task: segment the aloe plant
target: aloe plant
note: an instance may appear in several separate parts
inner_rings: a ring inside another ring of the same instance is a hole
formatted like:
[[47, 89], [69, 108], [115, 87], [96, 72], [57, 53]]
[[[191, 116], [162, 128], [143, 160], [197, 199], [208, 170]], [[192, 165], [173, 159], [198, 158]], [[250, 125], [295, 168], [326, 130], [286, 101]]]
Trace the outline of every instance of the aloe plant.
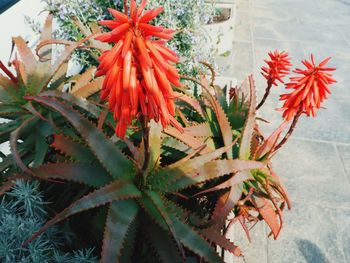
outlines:
[[[180, 100], [197, 110], [198, 115], [189, 110], [184, 123], [186, 125], [185, 134], [176, 133], [172, 130], [164, 130], [183, 143], [195, 147], [201, 143], [205, 143], [207, 148], [213, 150], [223, 147], [231, 146], [223, 157], [229, 160], [235, 159], [255, 161], [266, 166], [262, 169], [257, 169], [232, 173], [223, 180], [218, 180], [201, 186], [195, 197], [201, 196], [213, 192], [225, 191], [219, 199], [213, 212], [213, 220], [217, 222], [224, 222], [230, 212], [234, 211], [235, 217], [229, 224], [239, 221], [250, 239], [247, 223], [263, 219], [269, 226], [276, 240], [283, 225], [282, 211], [286, 206], [291, 209], [291, 203], [285, 188], [272, 168], [271, 158], [275, 153], [278, 140], [282, 132], [288, 125], [285, 121], [266, 139], [259, 129], [259, 120], [256, 115], [256, 98], [254, 81], [252, 76], [248, 77], [239, 88], [226, 87], [223, 89], [215, 85], [215, 74], [209, 82], [204, 76], [195, 82], [205, 91], [200, 98], [191, 98], [189, 94], [182, 93], [178, 94]], [[258, 216], [252, 216], [252, 211], [257, 212]], [[212, 170], [213, 175], [218, 170]], [[230, 97], [227, 101], [226, 93]], [[232, 146], [232, 140], [236, 141]]]
[[[91, 68], [81, 75], [66, 79], [67, 60], [76, 48], [96, 48], [102, 51], [108, 48], [90, 37], [101, 31], [80, 26], [86, 37], [79, 42], [52, 40], [50, 34], [52, 17], [49, 16], [42, 34], [42, 40], [37, 49], [37, 59], [21, 38], [13, 38], [20, 58], [13, 62], [17, 71], [15, 76], [1, 63], [2, 70], [8, 75], [0, 78], [1, 91], [4, 95], [0, 105], [0, 115], [11, 121], [2, 125], [1, 142], [10, 141], [11, 155], [3, 155], [0, 194], [6, 192], [19, 177], [25, 180], [40, 179], [48, 195], [55, 200], [62, 199], [58, 204], [47, 205], [54, 211], [52, 218], [22, 246], [27, 246], [50, 227], [83, 212], [84, 222], [96, 236], [102, 235], [101, 262], [139, 262], [141, 256], [147, 262], [183, 262], [191, 257], [209, 262], [224, 262], [217, 252], [217, 246], [240, 257], [242, 251], [224, 235], [235, 221], [240, 223], [249, 236], [247, 223], [264, 220], [271, 229], [271, 233], [277, 239], [283, 224], [282, 211], [286, 205], [290, 207], [288, 196], [278, 177], [273, 171], [270, 159], [275, 152], [278, 139], [287, 124], [283, 124], [266, 140], [259, 130], [257, 114], [254, 80], [250, 75], [240, 88], [228, 90], [216, 86], [214, 73], [210, 81], [202, 75], [199, 80], [188, 77], [203, 90], [195, 97], [182, 88], [177, 88], [174, 97], [177, 101], [176, 118], [182, 124], [184, 131], [169, 126], [164, 129], [154, 121], [148, 122], [141, 116], [134, 120], [125, 139], [116, 138], [114, 131], [114, 119], [107, 106], [102, 104], [92, 95], [98, 92], [104, 77], [94, 78], [95, 69]], [[66, 48], [57, 60], [52, 64], [51, 44], [64, 44]], [[62, 92], [67, 83], [75, 83], [68, 93]], [[236, 216], [226, 224], [230, 212]], [[92, 220], [86, 215], [94, 215]], [[229, 91], [230, 99], [225, 98]]]
[[[69, 59], [73, 52], [78, 48], [84, 47], [85, 38], [79, 42], [57, 41], [51, 38], [53, 16], [49, 15], [46, 21], [41, 34], [41, 41], [36, 50], [36, 54], [34, 54], [22, 37], [13, 37], [13, 43], [16, 51], [16, 55], [10, 65], [14, 67], [15, 75], [0, 61], [0, 68], [6, 75], [0, 74], [0, 116], [3, 121], [0, 125], [0, 143], [10, 142], [11, 155], [4, 157], [1, 163], [0, 169], [3, 174], [11, 176], [20, 171], [25, 171], [35, 177], [35, 174], [31, 173], [27, 166], [36, 167], [44, 163], [48, 157], [49, 146], [45, 139], [53, 133], [55, 125], [68, 130], [63, 120], [59, 115], [48, 111], [44, 108], [25, 99], [26, 95], [36, 95], [45, 92], [54, 92], [58, 90], [62, 90], [67, 82], [66, 73]], [[93, 78], [87, 79], [86, 74], [81, 76], [75, 76], [75, 83], [77, 88], [83, 93], [86, 85], [92, 90], [98, 85], [98, 81], [91, 81]], [[54, 55], [52, 51], [53, 44], [62, 44], [66, 47], [58, 54]], [[93, 111], [93, 106], [89, 106], [89, 103], [85, 103], [85, 107]], [[9, 183], [8, 188], [12, 186]], [[11, 159], [15, 160], [14, 164]]]
[[[51, 48], [46, 47], [41, 50], [45, 59], [41, 60], [36, 57], [21, 37], [16, 37], [12, 40], [20, 57], [16, 57], [11, 64], [15, 67], [16, 77], [1, 62], [1, 68], [7, 76], [0, 75], [0, 86], [1, 94], [0, 117], [8, 121], [1, 123], [1, 143], [10, 141], [12, 155], [7, 157], [2, 162], [1, 171], [10, 174], [15, 171], [14, 167], [10, 168], [11, 164], [11, 159], [14, 158], [21, 169], [27, 170], [26, 165], [30, 163], [34, 166], [41, 165], [44, 161], [48, 146], [45, 142], [45, 137], [52, 133], [51, 125], [47, 122], [47, 118], [56, 118], [45, 114], [42, 109], [35, 106], [23, 98], [27, 94], [35, 95], [48, 88], [50, 82], [53, 88], [58, 79], [67, 58], [74, 49], [74, 46], [67, 47], [62, 54], [62, 57], [53, 64], [51, 64], [51, 59], [52, 53]], [[51, 38], [51, 31], [52, 17], [49, 15], [41, 35], [41, 40], [46, 41]], [[18, 144], [18, 139], [22, 139], [23, 143]], [[37, 132], [32, 133], [33, 129]]]
[[[222, 262], [211, 242], [236, 255], [240, 255], [240, 249], [236, 246], [221, 233], [222, 226], [229, 212], [236, 211], [239, 217], [248, 218], [248, 213], [242, 213], [250, 209], [256, 209], [271, 227], [276, 237], [280, 224], [276, 221], [279, 210], [278, 205], [271, 210], [272, 190], [277, 188], [279, 195], [285, 198], [283, 189], [276, 180], [270, 180], [274, 174], [269, 171], [268, 157], [270, 144], [254, 145], [255, 139], [259, 134], [254, 127], [256, 123], [254, 104], [254, 88], [251, 77], [249, 80], [250, 96], [248, 100], [239, 90], [228, 105], [222, 91], [202, 78], [199, 82], [205, 91], [196, 99], [180, 90], [176, 94], [183, 114], [178, 117], [185, 127], [184, 134], [171, 127], [164, 130], [155, 122], [151, 122], [141, 137], [139, 128], [131, 129], [128, 140], [113, 142], [111, 130], [113, 119], [100, 108], [65, 93], [48, 90], [44, 87], [36, 92], [23, 92], [20, 98], [23, 105], [35, 105], [39, 110], [29, 112], [41, 123], [51, 126], [49, 132], [54, 133], [50, 163], [46, 159], [34, 166], [31, 158], [17, 170], [14, 177], [4, 177], [1, 192], [6, 191], [16, 178], [44, 180], [47, 184], [61, 180], [76, 182], [84, 185], [92, 191], [76, 201], [55, 216], [24, 245], [29, 243], [49, 227], [75, 214], [98, 207], [109, 207], [105, 222], [101, 257], [102, 262], [127, 262], [141, 252], [151, 248], [154, 252], [152, 257], [166, 263], [170, 255], [174, 262], [182, 262], [188, 257], [196, 255], [209, 262]], [[86, 72], [84, 76], [76, 77], [79, 85], [73, 89], [77, 92], [87, 89], [87, 95], [95, 92], [97, 80], [91, 80]], [[215, 192], [217, 201], [211, 203], [214, 209], [202, 204], [203, 199], [207, 199], [211, 192]], [[140, 242], [140, 235], [146, 234], [147, 242]], [[21, 137], [25, 145], [32, 136]], [[18, 138], [19, 131], [15, 130], [10, 137]], [[209, 91], [214, 88], [217, 96], [212, 96]], [[240, 199], [245, 201], [238, 208], [237, 204]], [[20, 165], [23, 157], [14, 160]], [[51, 125], [58, 122], [66, 125]], [[44, 116], [56, 116], [50, 119]], [[16, 144], [17, 140], [12, 140], [12, 144]], [[221, 189], [230, 189], [222, 193]], [[23, 122], [25, 127], [30, 122]], [[17, 148], [12, 148], [15, 155]], [[42, 117], [34, 115], [39, 112]], [[39, 141], [44, 141], [44, 135]]]
[[[38, 179], [46, 180], [63, 180], [82, 183], [94, 190], [78, 200], [49, 220], [46, 224], [28, 243], [48, 228], [66, 218], [80, 212], [102, 206], [108, 206], [108, 212], [104, 229], [103, 247], [101, 257], [103, 262], [128, 262], [134, 253], [134, 246], [140, 248], [138, 235], [146, 233], [147, 245], [155, 250], [156, 258], [163, 262], [171, 255], [175, 262], [182, 262], [186, 256], [191, 255], [190, 251], [209, 262], [221, 262], [222, 260], [211, 245], [211, 241], [234, 254], [240, 255], [240, 249], [221, 234], [221, 227], [228, 213], [234, 209], [244, 218], [248, 203], [261, 214], [277, 236], [275, 221], [279, 210], [270, 210], [271, 189], [284, 189], [274, 180], [269, 180], [271, 176], [266, 159], [268, 153], [267, 146], [255, 146], [257, 152], [267, 152], [252, 159], [252, 154], [255, 118], [251, 110], [254, 102], [254, 87], [250, 78], [251, 95], [249, 101], [242, 101], [235, 95], [228, 106], [236, 107], [232, 114], [241, 113], [246, 120], [244, 124], [233, 129], [223, 107], [220, 103], [220, 92], [217, 99], [209, 93], [203, 93], [203, 100], [197, 101], [185, 94], [178, 94], [180, 99], [196, 110], [202, 121], [201, 125], [188, 117], [191, 123], [182, 134], [173, 128], [163, 129], [153, 121], [150, 125], [147, 141], [152, 147], [145, 149], [144, 141], [138, 143], [137, 129], [130, 137], [130, 141], [123, 144], [122, 148], [128, 145], [128, 157], [101, 130], [76, 111], [80, 106], [65, 99], [66, 95], [46, 92], [35, 96], [26, 96], [27, 100], [59, 113], [73, 126], [84, 142], [79, 142], [63, 134], [56, 134], [51, 145], [58, 154], [56, 163], [47, 163], [31, 169]], [[186, 205], [191, 199], [199, 201], [198, 197], [222, 189], [230, 189], [228, 193], [219, 196], [219, 200], [211, 216], [191, 213], [191, 206]], [[184, 158], [170, 157], [175, 154], [172, 145], [174, 140], [178, 141], [176, 151], [182, 152]], [[244, 197], [245, 202], [237, 208], [237, 202]], [[203, 80], [201, 84], [207, 89], [211, 88]], [[283, 191], [276, 191], [284, 198]], [[252, 192], [250, 186], [256, 187]]]

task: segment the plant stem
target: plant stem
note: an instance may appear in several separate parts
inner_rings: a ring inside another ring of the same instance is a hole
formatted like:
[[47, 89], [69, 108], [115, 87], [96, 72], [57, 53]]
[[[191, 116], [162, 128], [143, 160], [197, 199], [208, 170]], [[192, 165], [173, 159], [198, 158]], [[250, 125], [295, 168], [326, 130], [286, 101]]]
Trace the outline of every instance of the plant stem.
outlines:
[[7, 68], [2, 62], [1, 60], [0, 63], [0, 69], [2, 69], [5, 74], [14, 82], [17, 83], [18, 80], [17, 79]]
[[265, 91], [265, 93], [262, 100], [261, 100], [256, 109], [257, 110], [264, 104], [268, 96], [269, 96], [272, 85], [272, 81], [268, 81], [268, 85]]
[[145, 173], [148, 167], [150, 159], [150, 151], [149, 146], [150, 148], [149, 141], [149, 129], [148, 124], [146, 118], [144, 118], [143, 115], [140, 119], [142, 127], [143, 135], [144, 150], [145, 152], [144, 162], [142, 168], [142, 177], [145, 177]]
[[124, 11], [126, 15], [128, 15], [128, 11], [127, 0], [124, 0]]
[[296, 125], [302, 113], [302, 110], [300, 109], [297, 114], [294, 118], [292, 123], [288, 131], [284, 137], [281, 141], [275, 148], [273, 152], [274, 153], [278, 150], [286, 143], [293, 132]]

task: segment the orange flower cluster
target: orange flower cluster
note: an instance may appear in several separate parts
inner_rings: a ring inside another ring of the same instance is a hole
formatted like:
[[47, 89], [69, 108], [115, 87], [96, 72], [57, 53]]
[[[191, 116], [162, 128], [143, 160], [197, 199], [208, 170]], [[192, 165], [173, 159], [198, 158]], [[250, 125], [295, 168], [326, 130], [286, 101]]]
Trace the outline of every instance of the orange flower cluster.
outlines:
[[288, 121], [298, 114], [304, 113], [308, 116], [316, 116], [316, 110], [320, 108], [322, 103], [327, 97], [327, 93], [330, 94], [331, 92], [328, 86], [331, 84], [336, 83], [336, 80], [332, 78], [332, 74], [328, 72], [335, 70], [335, 68], [329, 68], [325, 67], [331, 58], [330, 57], [324, 60], [318, 65], [315, 64], [314, 56], [311, 54], [311, 61], [305, 60], [301, 62], [305, 65], [306, 69], [297, 69], [293, 72], [300, 75], [299, 77], [294, 77], [290, 78], [291, 82], [286, 84], [286, 89], [295, 89], [292, 93], [280, 95], [280, 100], [285, 100], [282, 110], [284, 111], [283, 118]]
[[292, 65], [290, 62], [290, 58], [288, 57], [288, 53], [284, 51], [280, 52], [276, 50], [276, 51], [267, 53], [269, 54], [270, 60], [263, 60], [266, 62], [267, 66], [262, 67], [262, 74], [267, 80], [269, 84], [270, 85], [274, 84], [273, 85], [277, 86], [277, 80], [284, 84], [283, 77], [284, 77], [289, 74], [290, 68]]
[[101, 99], [108, 100], [110, 110], [114, 113], [114, 118], [118, 121], [116, 129], [117, 136], [123, 138], [126, 132], [127, 127], [131, 124], [132, 120], [141, 114], [148, 120], [153, 119], [162, 123], [164, 128], [170, 123], [179, 129], [182, 129], [180, 124], [173, 117], [175, 113], [174, 99], [172, 85], [179, 87], [181, 85], [178, 72], [170, 62], [177, 63], [179, 60], [177, 54], [165, 46], [166, 41], [171, 40], [175, 31], [161, 26], [153, 26], [148, 23], [163, 11], [163, 6], [143, 12], [148, 0], [143, 0], [138, 8], [135, 1], [131, 0], [129, 13], [125, 14], [113, 9], [108, 10], [116, 20], [110, 20], [100, 21], [101, 25], [108, 27], [112, 31], [100, 35], [95, 39], [105, 42], [115, 43], [114, 47], [110, 50], [103, 53], [99, 58], [100, 64], [96, 73], [96, 76], [106, 75], [101, 92]]

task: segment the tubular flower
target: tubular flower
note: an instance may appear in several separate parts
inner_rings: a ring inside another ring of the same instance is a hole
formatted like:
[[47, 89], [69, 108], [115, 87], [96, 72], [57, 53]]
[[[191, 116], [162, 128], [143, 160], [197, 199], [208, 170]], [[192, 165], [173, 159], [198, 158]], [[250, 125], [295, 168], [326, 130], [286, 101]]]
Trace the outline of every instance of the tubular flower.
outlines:
[[103, 42], [109, 42], [115, 44], [112, 49], [103, 53], [99, 58], [100, 64], [96, 73], [96, 76], [106, 75], [104, 81], [101, 93], [101, 100], [108, 100], [110, 110], [114, 113], [114, 118], [118, 121], [116, 129], [117, 136], [124, 137], [127, 127], [131, 124], [132, 120], [141, 114], [148, 120], [153, 119], [161, 122], [164, 128], [170, 123], [181, 130], [181, 126], [173, 117], [175, 113], [174, 99], [172, 85], [179, 87], [181, 85], [178, 72], [171, 63], [178, 63], [179, 59], [176, 53], [164, 46], [164, 44], [173, 37], [174, 30], [168, 29], [161, 26], [153, 26], [148, 23], [163, 11], [163, 7], [159, 7], [154, 9], [143, 12], [148, 0], [143, 0], [138, 8], [135, 1], [131, 0], [130, 6], [128, 15], [117, 11], [113, 9], [108, 10], [115, 19], [111, 20], [100, 21], [100, 25], [108, 27], [112, 31], [99, 35], [96, 39]]
[[322, 103], [327, 97], [327, 93], [330, 94], [331, 92], [328, 86], [331, 84], [336, 83], [336, 80], [332, 78], [332, 74], [328, 72], [336, 70], [333, 68], [329, 68], [325, 67], [331, 58], [330, 57], [324, 60], [318, 65], [315, 64], [314, 56], [311, 54], [311, 61], [305, 60], [301, 62], [305, 65], [306, 69], [297, 69], [293, 72], [302, 76], [290, 78], [290, 83], [285, 84], [287, 89], [295, 89], [292, 93], [280, 95], [280, 100], [285, 100], [282, 110], [284, 111], [283, 118], [288, 121], [290, 120], [299, 113], [304, 113], [308, 116], [316, 116], [316, 110], [320, 108]]
[[266, 62], [267, 66], [262, 67], [262, 74], [267, 80], [270, 85], [274, 85], [277, 86], [277, 80], [284, 84], [283, 77], [284, 77], [289, 74], [290, 68], [292, 65], [288, 56], [288, 53], [284, 51], [280, 52], [276, 50], [276, 51], [267, 53], [269, 54], [270, 60], [263, 60]]

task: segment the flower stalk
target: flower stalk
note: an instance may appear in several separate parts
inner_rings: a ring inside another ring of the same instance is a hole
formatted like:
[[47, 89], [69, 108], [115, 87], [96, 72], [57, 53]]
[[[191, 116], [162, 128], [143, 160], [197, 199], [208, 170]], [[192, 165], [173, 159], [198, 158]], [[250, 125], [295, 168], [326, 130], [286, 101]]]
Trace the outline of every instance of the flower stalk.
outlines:
[[272, 81], [268, 81], [268, 85], [265, 91], [265, 93], [262, 99], [258, 105], [256, 109], [257, 110], [261, 108], [264, 104], [269, 95], [273, 84]]
[[294, 116], [293, 121], [288, 131], [284, 137], [281, 141], [274, 149], [273, 153], [277, 152], [288, 140], [292, 134], [300, 117], [303, 112], [301, 108], [300, 108], [297, 114]]
[[144, 151], [144, 160], [142, 168], [142, 176], [145, 177], [145, 174], [148, 168], [149, 163], [150, 159], [150, 151], [149, 136], [149, 132], [150, 130], [148, 124], [147, 119], [142, 116], [140, 119], [141, 121], [143, 135]]
[[124, 0], [124, 12], [127, 16], [128, 12], [127, 0]]

